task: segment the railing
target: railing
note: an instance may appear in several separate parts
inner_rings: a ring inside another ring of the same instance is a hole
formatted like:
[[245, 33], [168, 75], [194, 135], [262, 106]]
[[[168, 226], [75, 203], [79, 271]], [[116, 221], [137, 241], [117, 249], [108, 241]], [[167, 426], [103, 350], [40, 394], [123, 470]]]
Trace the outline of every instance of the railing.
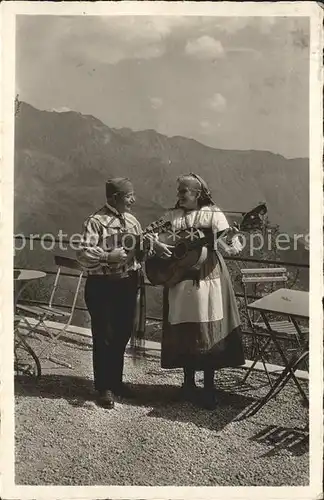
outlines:
[[[225, 261], [239, 262], [279, 266], [277, 265], [298, 269], [309, 269], [309, 264], [303, 263], [296, 263], [282, 260], [266, 259], [261, 259], [252, 257], [234, 256], [224, 256]], [[26, 237], [15, 235], [15, 239], [29, 241], [70, 245], [79, 243], [79, 240], [71, 240], [54, 238]], [[48, 302], [40, 300], [27, 299], [29, 300], [21, 300], [21, 302], [29, 303], [31, 304], [48, 305]], [[44, 272], [48, 275], [55, 275], [57, 271], [50, 269], [45, 269], [37, 267], [38, 269]], [[61, 272], [61, 276], [69, 277], [72, 278], [77, 276], [75, 274], [68, 272]], [[54, 307], [68, 308], [71, 306], [67, 304], [52, 303]], [[83, 312], [87, 312], [87, 307], [76, 305], [75, 310]], [[163, 319], [155, 316], [147, 315], [147, 319], [157, 321], [161, 321]], [[258, 298], [258, 296], [254, 294], [249, 294], [248, 298], [252, 300]], [[243, 298], [244, 294], [237, 291], [235, 294], [237, 298]], [[148, 282], [145, 282], [145, 286], [150, 287], [159, 288]], [[233, 214], [243, 214], [243, 212], [227, 212]]]
[[[260, 259], [252, 257], [233, 256], [229, 257], [224, 257], [225, 260], [240, 261], [244, 262], [259, 263], [261, 262], [268, 265], [277, 265], [309, 269], [309, 264], [303, 263], [296, 263], [282, 260]], [[23, 237], [19, 235], [15, 235], [14, 238], [15, 240], [39, 242], [60, 244], [71, 245], [80, 243], [80, 240], [70, 240], [54, 238], [53, 239], [49, 238], [32, 237]], [[50, 273], [50, 271], [47, 272]]]
[[[256, 258], [251, 256], [245, 257], [241, 255], [238, 256], [225, 256], [224, 258], [232, 269], [230, 271], [234, 283], [234, 287], [242, 322], [242, 327], [243, 334], [248, 333], [245, 329], [246, 322], [246, 312], [244, 308], [244, 294], [240, 292], [239, 283], [240, 268], [250, 264], [253, 265], [284, 267], [296, 270], [296, 274], [288, 286], [295, 286], [300, 273], [305, 281], [308, 279], [307, 272], [310, 267], [308, 263], [301, 263], [282, 260]], [[68, 245], [67, 248], [71, 248], [71, 244], [77, 245], [81, 240], [71, 240], [46, 237], [32, 237], [34, 238], [16, 236], [15, 239], [28, 241], [41, 242], [47, 244], [47, 250], [50, 256], [50, 260], [45, 257], [44, 253], [40, 254], [41, 249], [45, 252], [44, 247], [38, 249], [32, 258], [28, 255], [24, 255], [25, 265], [20, 265], [20, 268], [34, 267], [45, 272], [49, 276], [55, 277], [56, 272], [54, 265], [53, 253], [58, 254], [64, 250], [63, 245]], [[150, 288], [152, 293], [147, 293], [146, 300], [147, 310], [146, 319], [148, 320], [147, 329], [147, 338], [160, 341], [161, 331], [159, 324], [163, 320], [159, 316], [162, 306], [161, 287], [155, 287], [146, 281], [147, 292]], [[26, 304], [41, 305], [48, 305], [47, 295], [49, 291], [49, 287], [42, 287], [42, 289], [37, 287], [37, 292], [38, 298], [25, 297], [25, 301], [22, 296], [20, 301]], [[88, 312], [83, 302], [79, 301], [76, 305], [75, 310], [74, 325], [84, 326], [89, 324]], [[66, 309], [70, 308], [67, 298], [68, 290], [66, 295], [62, 295], [58, 300], [62, 299], [62, 303], [55, 301], [52, 306]], [[244, 335], [244, 343], [248, 353], [251, 349], [251, 355], [253, 360], [253, 353], [250, 335]], [[77, 276], [71, 272], [63, 272], [62, 270], [61, 275], [67, 278], [74, 278]], [[251, 300], [258, 298], [258, 295], [249, 292], [248, 299]], [[277, 361], [275, 354], [270, 354], [271, 363]], [[150, 326], [150, 321], [157, 322], [157, 327]], [[302, 285], [302, 280], [297, 283]], [[48, 248], [48, 244], [51, 244], [51, 248]], [[39, 263], [43, 260], [43, 266]], [[53, 261], [53, 269], [50, 268]], [[30, 246], [31, 251], [34, 246]]]

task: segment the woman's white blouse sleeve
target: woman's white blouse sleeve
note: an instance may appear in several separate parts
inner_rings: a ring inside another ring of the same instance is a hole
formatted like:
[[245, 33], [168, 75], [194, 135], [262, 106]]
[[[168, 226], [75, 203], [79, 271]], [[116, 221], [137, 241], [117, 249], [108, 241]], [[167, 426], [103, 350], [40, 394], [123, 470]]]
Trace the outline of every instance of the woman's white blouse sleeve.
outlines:
[[230, 227], [226, 218], [223, 212], [219, 211], [213, 213], [212, 225], [212, 229], [214, 234], [214, 246], [215, 250], [219, 249], [218, 245], [220, 245], [227, 255], [236, 255], [242, 251], [243, 247], [240, 240], [238, 235], [234, 235], [232, 239], [230, 244], [228, 244], [225, 237], [222, 235], [218, 241], [217, 236], [217, 232], [225, 230]]
[[225, 230], [229, 228], [229, 225], [227, 220], [223, 212], [219, 210], [220, 211], [214, 211], [212, 214], [212, 230], [214, 234], [221, 231]]

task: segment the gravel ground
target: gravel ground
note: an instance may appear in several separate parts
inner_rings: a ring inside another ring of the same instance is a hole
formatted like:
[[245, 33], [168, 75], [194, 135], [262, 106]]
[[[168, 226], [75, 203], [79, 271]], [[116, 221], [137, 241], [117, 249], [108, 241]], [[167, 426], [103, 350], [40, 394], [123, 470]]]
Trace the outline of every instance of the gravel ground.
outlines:
[[93, 402], [91, 348], [62, 342], [59, 354], [73, 363], [73, 371], [51, 364], [43, 364], [43, 374], [41, 379], [18, 377], [16, 381], [16, 483], [35, 485], [86, 485], [203, 486], [307, 486], [309, 481], [308, 426], [308, 410], [302, 406], [297, 390], [291, 384], [273, 401], [267, 404], [256, 416], [241, 420], [237, 420], [254, 400], [262, 395], [267, 388], [265, 374], [253, 372], [248, 387], [234, 387], [243, 376], [243, 369], [228, 369], [218, 372], [216, 381], [219, 391], [219, 407], [212, 412], [178, 401], [178, 388], [182, 381], [181, 370], [166, 371], [160, 368], [159, 353], [153, 351], [144, 359], [134, 364], [130, 356], [125, 357], [125, 379], [133, 386], [137, 396], [133, 401], [119, 401], [114, 410], [104, 410]]

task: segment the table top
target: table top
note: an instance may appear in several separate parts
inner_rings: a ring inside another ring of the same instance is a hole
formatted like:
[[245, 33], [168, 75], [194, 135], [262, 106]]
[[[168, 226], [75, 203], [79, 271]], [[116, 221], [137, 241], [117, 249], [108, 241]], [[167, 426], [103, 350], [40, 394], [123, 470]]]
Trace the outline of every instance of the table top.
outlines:
[[308, 319], [309, 317], [309, 292], [306, 291], [294, 290], [282, 288], [275, 291], [259, 299], [252, 303], [248, 304], [248, 308], [250, 309], [267, 312], [278, 313], [278, 314]]
[[25, 281], [43, 278], [44, 277], [46, 276], [46, 273], [42, 271], [35, 270], [19, 269], [15, 269], [14, 272], [14, 281]]

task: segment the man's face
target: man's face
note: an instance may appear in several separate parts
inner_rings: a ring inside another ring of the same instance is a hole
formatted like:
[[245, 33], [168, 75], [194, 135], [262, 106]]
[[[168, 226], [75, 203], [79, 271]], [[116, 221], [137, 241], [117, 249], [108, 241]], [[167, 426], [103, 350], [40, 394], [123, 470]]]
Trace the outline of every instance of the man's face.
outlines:
[[132, 206], [135, 201], [135, 195], [133, 191], [126, 194], [120, 194], [116, 195], [115, 200], [115, 206], [118, 211], [122, 213], [126, 211], [130, 211]]

